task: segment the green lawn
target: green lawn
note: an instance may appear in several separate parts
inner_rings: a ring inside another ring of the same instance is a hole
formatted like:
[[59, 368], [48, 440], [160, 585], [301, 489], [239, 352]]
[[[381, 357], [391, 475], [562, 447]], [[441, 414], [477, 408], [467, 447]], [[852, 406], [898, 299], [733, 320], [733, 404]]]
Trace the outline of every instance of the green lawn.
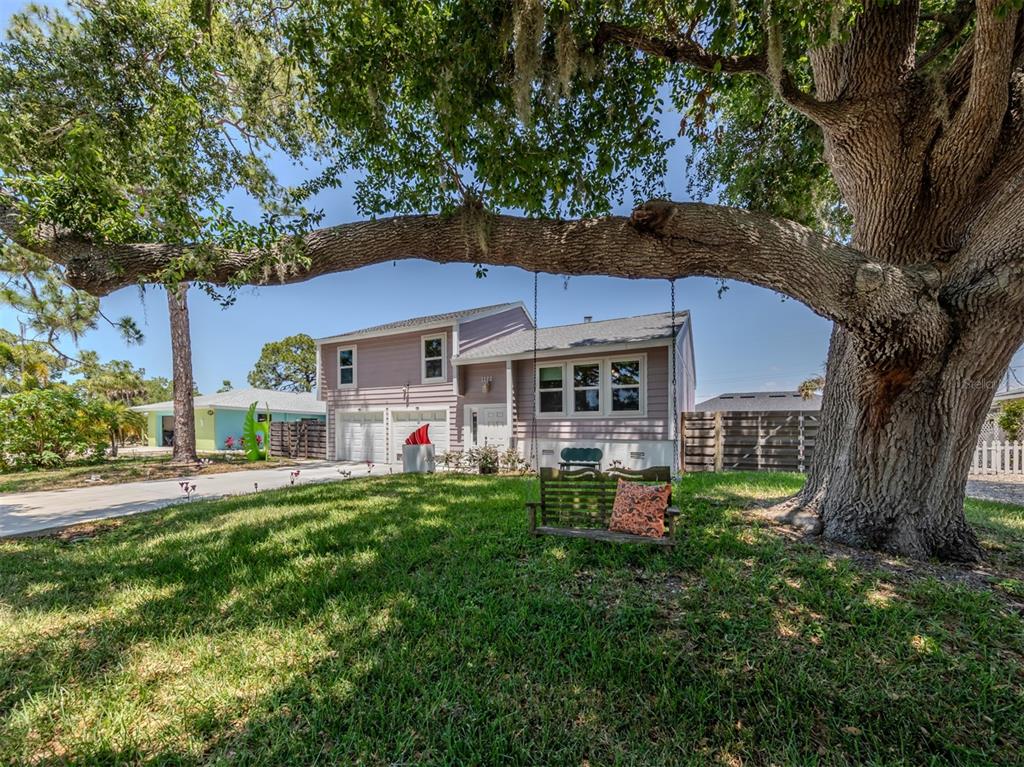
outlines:
[[[531, 480], [442, 476], [369, 478], [183, 506], [122, 521], [87, 540], [24, 539], [0, 543], [0, 764], [519, 764], [560, 765], [1019, 764], [1024, 743], [1024, 623], [1010, 588], [972, 586], [872, 567], [788, 540], [736, 510], [750, 499], [785, 495], [800, 485], [793, 476], [709, 475], [687, 478], [679, 497], [686, 516], [675, 552], [526, 536], [522, 505]], [[1004, 551], [1023, 544], [1021, 508], [972, 503], [971, 515]]]
[[274, 457], [269, 463], [264, 461], [248, 463], [243, 456], [219, 451], [212, 453], [201, 453], [200, 457], [207, 463], [199, 467], [172, 465], [170, 454], [145, 455], [72, 462], [65, 466], [51, 469], [29, 469], [5, 472], [0, 472], [0, 493], [27, 492], [31, 491], [61, 489], [95, 485], [117, 484], [127, 482], [173, 478], [181, 476], [195, 476], [258, 468], [293, 465], [295, 461]]

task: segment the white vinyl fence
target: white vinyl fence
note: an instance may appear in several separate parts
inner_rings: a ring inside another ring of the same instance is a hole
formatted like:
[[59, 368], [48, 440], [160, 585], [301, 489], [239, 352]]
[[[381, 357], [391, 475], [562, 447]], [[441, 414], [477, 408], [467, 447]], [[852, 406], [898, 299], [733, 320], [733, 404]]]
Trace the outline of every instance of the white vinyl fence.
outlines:
[[1017, 441], [1012, 442], [991, 442], [987, 444], [977, 445], [970, 470], [971, 474], [1024, 474], [1024, 443]]

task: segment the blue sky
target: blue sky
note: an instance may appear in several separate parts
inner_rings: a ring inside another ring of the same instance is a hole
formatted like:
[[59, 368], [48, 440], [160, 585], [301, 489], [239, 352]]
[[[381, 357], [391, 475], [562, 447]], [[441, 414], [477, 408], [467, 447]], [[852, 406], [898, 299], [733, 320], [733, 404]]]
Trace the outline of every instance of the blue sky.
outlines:
[[[224, 309], [196, 289], [190, 292], [194, 372], [201, 392], [214, 392], [225, 378], [242, 387], [263, 343], [302, 331], [316, 337], [417, 315], [515, 300], [532, 301], [532, 275], [515, 268], [491, 268], [487, 278], [478, 280], [471, 265], [438, 265], [423, 261], [400, 261], [319, 278], [301, 284], [243, 289], [232, 307]], [[719, 299], [715, 280], [689, 277], [677, 284], [677, 304], [693, 314], [699, 400], [725, 391], [791, 389], [807, 377], [822, 372], [831, 325], [800, 304], [763, 289], [736, 283]], [[599, 319], [668, 310], [670, 289], [665, 281], [573, 277], [566, 283], [560, 275], [541, 275], [539, 320], [542, 326], [578, 322], [587, 314]], [[123, 289], [102, 300], [107, 316], [133, 315], [147, 337], [141, 347], [127, 347], [116, 332], [104, 326], [83, 336], [79, 347], [98, 351], [102, 359], [128, 359], [151, 375], [170, 376], [171, 362], [166, 297], [159, 287], [140, 292], [137, 288]], [[325, 225], [359, 220], [351, 201], [352, 186], [343, 186], [316, 200], [326, 213]], [[667, 187], [673, 199], [688, 200], [684, 175], [686, 147], [681, 145], [673, 150]], [[5, 28], [10, 14], [26, 3], [0, 0], [0, 28]], [[0, 326], [16, 330], [15, 315], [8, 309], [0, 306]], [[285, 182], [303, 177], [284, 165], [279, 169]], [[669, 113], [662, 120], [668, 131], [679, 123], [678, 115]], [[630, 205], [616, 212], [628, 213]]]

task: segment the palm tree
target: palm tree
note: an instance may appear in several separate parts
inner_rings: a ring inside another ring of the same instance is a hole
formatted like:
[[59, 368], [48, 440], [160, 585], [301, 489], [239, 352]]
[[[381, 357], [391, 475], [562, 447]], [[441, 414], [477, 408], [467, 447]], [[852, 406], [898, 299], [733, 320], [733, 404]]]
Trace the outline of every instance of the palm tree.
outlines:
[[119, 447], [123, 445], [128, 437], [141, 437], [145, 432], [147, 425], [146, 418], [140, 413], [133, 410], [122, 401], [111, 401], [102, 403], [100, 413], [110, 439], [112, 457], [117, 457]]

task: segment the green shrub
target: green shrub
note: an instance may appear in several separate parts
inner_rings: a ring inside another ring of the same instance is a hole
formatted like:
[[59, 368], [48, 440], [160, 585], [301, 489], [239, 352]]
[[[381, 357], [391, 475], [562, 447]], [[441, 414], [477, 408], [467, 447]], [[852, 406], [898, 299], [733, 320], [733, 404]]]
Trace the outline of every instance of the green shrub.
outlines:
[[997, 418], [997, 423], [1006, 436], [1007, 440], [1014, 441], [1020, 439], [1022, 426], [1024, 426], [1024, 400], [1015, 400], [1004, 403]]
[[62, 387], [28, 390], [0, 399], [0, 458], [7, 466], [22, 467], [51, 467], [63, 465], [70, 455], [102, 455], [106, 441], [106, 426], [97, 403], [85, 401], [70, 390]]

